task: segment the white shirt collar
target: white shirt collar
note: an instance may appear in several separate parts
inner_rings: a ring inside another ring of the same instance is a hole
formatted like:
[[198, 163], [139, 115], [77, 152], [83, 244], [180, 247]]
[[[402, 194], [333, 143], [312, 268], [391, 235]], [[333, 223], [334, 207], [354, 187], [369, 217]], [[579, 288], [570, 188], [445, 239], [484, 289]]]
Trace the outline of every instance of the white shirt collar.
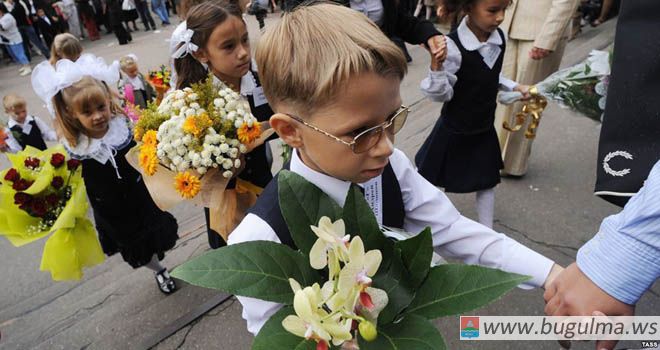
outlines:
[[253, 74], [249, 69], [248, 71], [241, 79], [241, 81], [240, 94], [244, 96], [251, 95], [253, 94], [253, 92], [256, 88], [257, 87], [256, 80]]
[[93, 159], [102, 164], [106, 164], [108, 160], [114, 157], [113, 153], [130, 143], [132, 136], [125, 117], [113, 117], [109, 123], [108, 130], [104, 136], [98, 139], [89, 137], [82, 134], [79, 135], [77, 145], [72, 148], [64, 137], [61, 141], [67, 150], [74, 158], [81, 159]]
[[32, 125], [33, 124], [29, 123], [35, 119], [30, 115], [28, 115], [23, 123], [21, 124], [17, 122], [12, 118], [9, 118], [7, 126], [9, 127], [7, 128], [11, 128], [14, 126], [18, 126], [22, 128], [23, 133], [28, 134], [31, 132]]
[[298, 155], [296, 149], [293, 149], [290, 165], [290, 170], [295, 173], [301, 176], [316, 186], [333, 199], [336, 203], [342, 207], [344, 206], [346, 196], [350, 188], [351, 182], [341, 180], [321, 173], [314, 170], [305, 165]]
[[497, 30], [493, 31], [489, 37], [486, 42], [480, 42], [474, 33], [468, 27], [466, 22], [468, 17], [466, 15], [459, 25], [457, 30], [458, 36], [463, 46], [466, 50], [472, 51], [477, 50], [484, 46], [489, 45], [493, 45], [498, 46], [502, 45], [502, 40]]

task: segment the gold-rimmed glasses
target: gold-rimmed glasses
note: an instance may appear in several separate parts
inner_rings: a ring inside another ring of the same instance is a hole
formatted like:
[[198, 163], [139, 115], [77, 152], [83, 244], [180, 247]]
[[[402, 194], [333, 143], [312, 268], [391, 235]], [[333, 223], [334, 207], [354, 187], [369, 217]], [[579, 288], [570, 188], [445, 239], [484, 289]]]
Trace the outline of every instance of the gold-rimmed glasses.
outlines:
[[310, 128], [351, 148], [354, 153], [358, 154], [366, 152], [377, 144], [380, 140], [384, 131], [393, 135], [399, 132], [402, 128], [408, 116], [409, 108], [402, 105], [399, 109], [389, 116], [386, 121], [361, 132], [350, 141], [345, 140], [308, 123], [299, 117], [289, 114], [285, 114], [295, 120]]

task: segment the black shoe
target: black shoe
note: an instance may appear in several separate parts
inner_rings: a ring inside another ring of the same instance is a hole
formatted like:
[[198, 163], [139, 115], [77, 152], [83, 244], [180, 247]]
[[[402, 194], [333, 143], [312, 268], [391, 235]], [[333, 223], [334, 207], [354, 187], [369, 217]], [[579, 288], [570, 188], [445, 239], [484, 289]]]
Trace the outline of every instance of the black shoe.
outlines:
[[156, 273], [155, 277], [157, 282], [158, 287], [162, 293], [167, 294], [172, 294], [176, 290], [176, 286], [175, 282], [168, 273], [167, 269], [164, 269]]

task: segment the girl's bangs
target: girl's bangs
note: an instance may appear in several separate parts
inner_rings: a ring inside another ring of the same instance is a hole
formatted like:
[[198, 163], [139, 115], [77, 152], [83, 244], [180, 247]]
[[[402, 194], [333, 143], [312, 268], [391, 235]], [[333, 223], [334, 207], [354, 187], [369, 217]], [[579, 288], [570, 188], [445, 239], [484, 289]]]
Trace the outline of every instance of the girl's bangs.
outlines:
[[74, 95], [71, 102], [73, 106], [76, 111], [82, 111], [91, 110], [95, 108], [100, 104], [107, 103], [110, 98], [106, 89], [98, 84], [93, 84], [84, 88]]

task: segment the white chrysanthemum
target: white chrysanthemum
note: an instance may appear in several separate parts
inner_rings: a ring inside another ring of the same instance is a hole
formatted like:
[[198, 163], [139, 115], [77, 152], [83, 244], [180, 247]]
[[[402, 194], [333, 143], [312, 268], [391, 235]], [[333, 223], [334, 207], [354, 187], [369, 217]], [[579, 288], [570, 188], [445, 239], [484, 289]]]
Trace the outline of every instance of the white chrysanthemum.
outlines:
[[232, 172], [227, 170], [228, 171], [223, 172], [223, 177], [227, 178], [231, 178], [233, 175], [233, 173]]
[[224, 169], [228, 170], [232, 168], [233, 166], [233, 161], [232, 163], [231, 159], [225, 159], [222, 165]]
[[201, 175], [205, 174], [207, 172], [207, 168], [205, 167], [196, 167], [197, 172]]
[[235, 168], [240, 168], [241, 164], [241, 160], [239, 159], [235, 159], [234, 164]]

